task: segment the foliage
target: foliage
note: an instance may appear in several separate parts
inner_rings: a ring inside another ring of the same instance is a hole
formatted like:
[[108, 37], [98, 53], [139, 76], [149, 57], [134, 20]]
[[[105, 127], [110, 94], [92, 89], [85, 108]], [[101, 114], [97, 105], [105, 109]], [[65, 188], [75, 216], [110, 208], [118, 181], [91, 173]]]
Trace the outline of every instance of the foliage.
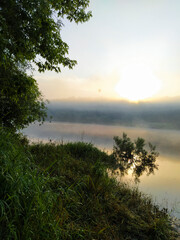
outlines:
[[70, 21], [81, 22], [87, 21], [91, 16], [91, 12], [85, 12], [85, 10], [89, 4], [89, 0], [70, 0], [66, 1], [58, 0], [1, 0], [0, 5], [0, 67], [7, 64], [10, 60], [16, 63], [26, 64], [26, 61], [33, 61], [38, 67], [40, 71], [51, 70], [60, 71], [58, 64], [71, 68], [75, 65], [76, 61], [70, 59], [66, 56], [68, 53], [68, 45], [62, 40], [60, 32], [63, 25], [63, 19], [66, 18]]
[[54, 70], [60, 73], [60, 64], [72, 68], [76, 63], [76, 61], [70, 59], [66, 56], [68, 53], [68, 45], [62, 40], [60, 32], [62, 28], [64, 18], [77, 23], [87, 21], [91, 16], [91, 12], [85, 12], [85, 10], [89, 4], [89, 0], [70, 0], [66, 1], [58, 0], [0, 0], [0, 110], [0, 120], [1, 126], [9, 127], [15, 130], [22, 128], [34, 121], [43, 121], [45, 116], [45, 104], [39, 91], [35, 79], [25, 73], [27, 69], [32, 69], [32, 63], [37, 65], [39, 71]]
[[124, 132], [122, 138], [118, 137], [119, 136], [114, 137], [115, 144], [113, 148], [113, 158], [115, 161], [115, 168], [120, 169], [120, 171], [122, 175], [127, 174], [129, 170], [132, 170], [134, 177], [135, 175], [135, 179], [137, 182], [139, 178], [145, 171], [148, 175], [155, 172], [153, 170], [158, 169], [158, 165], [155, 163], [158, 156], [158, 152], [156, 152], [156, 148], [150, 142], [149, 145], [150, 151], [148, 152], [145, 148], [145, 140], [141, 138], [136, 138], [138, 139], [133, 142], [131, 140]]
[[45, 103], [42, 98], [41, 94], [38, 89], [37, 83], [34, 79], [18, 69], [14, 66], [11, 66], [11, 68], [6, 67], [6, 69], [3, 67], [0, 68], [0, 115], [1, 116], [0, 121], [1, 126], [10, 128], [14, 130], [21, 129], [28, 125], [36, 120], [43, 121], [46, 116], [46, 110]]

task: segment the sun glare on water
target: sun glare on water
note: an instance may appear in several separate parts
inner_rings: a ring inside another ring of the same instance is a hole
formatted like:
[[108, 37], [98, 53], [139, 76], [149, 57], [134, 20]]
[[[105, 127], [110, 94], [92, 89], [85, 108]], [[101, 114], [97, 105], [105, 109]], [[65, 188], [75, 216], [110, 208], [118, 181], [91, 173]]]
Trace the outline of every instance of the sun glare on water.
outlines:
[[117, 85], [116, 84], [115, 90], [119, 95], [119, 96], [128, 100], [131, 101], [137, 102], [137, 101], [146, 99], [151, 97], [157, 93], [161, 88], [161, 83], [159, 79], [153, 74], [153, 72], [148, 66], [141, 64], [137, 65], [136, 64], [132, 65], [128, 65], [121, 70], [121, 78]]

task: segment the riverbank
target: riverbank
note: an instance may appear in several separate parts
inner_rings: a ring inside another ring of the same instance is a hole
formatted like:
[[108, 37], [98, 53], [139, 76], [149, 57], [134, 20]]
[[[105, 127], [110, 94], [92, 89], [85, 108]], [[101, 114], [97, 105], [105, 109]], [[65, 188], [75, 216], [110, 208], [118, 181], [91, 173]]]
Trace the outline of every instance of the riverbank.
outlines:
[[107, 170], [109, 162], [109, 155], [90, 144], [80, 142], [63, 144], [49, 143], [45, 144], [39, 143], [29, 145], [26, 139], [18, 139], [9, 133], [1, 132], [0, 141], [1, 183], [1, 201], [0, 238], [3, 239], [69, 239], [101, 239], [106, 240], [115, 239], [157, 240], [161, 239], [168, 240], [175, 240], [176, 236], [174, 230], [169, 221], [169, 216], [164, 210], [160, 210], [158, 206], [153, 203], [151, 199], [136, 189], [130, 187], [122, 182], [118, 183], [115, 179], [108, 177]]
[[180, 194], [179, 190], [180, 178], [179, 172], [180, 166], [179, 155], [180, 157], [180, 150], [179, 146], [180, 132], [167, 130], [150, 130], [146, 128], [129, 128], [122, 126], [107, 126], [103, 125], [81, 124], [53, 122], [49, 123], [46, 122], [41, 126], [34, 124], [28, 127], [24, 132], [32, 141], [37, 141], [49, 142], [50, 139], [57, 142], [62, 143], [83, 141], [84, 142], [91, 142], [100, 149], [107, 151], [111, 154], [113, 147], [113, 137], [117, 135], [121, 136], [124, 131], [132, 140], [141, 137], [145, 139], [147, 143], [149, 142], [157, 146], [157, 150], [160, 154], [156, 161], [160, 168], [153, 174], [149, 176], [144, 175], [140, 177], [140, 181], [138, 188], [143, 192], [153, 197], [153, 200], [163, 208], [167, 208], [173, 215], [180, 219], [180, 203], [179, 205]]

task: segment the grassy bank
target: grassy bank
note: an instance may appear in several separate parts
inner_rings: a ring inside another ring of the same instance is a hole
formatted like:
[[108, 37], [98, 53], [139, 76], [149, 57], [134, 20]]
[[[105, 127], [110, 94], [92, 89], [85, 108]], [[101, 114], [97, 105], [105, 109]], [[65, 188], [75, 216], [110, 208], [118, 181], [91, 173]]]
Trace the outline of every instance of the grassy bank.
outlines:
[[129, 188], [126, 184], [116, 182], [116, 180], [108, 177], [107, 172], [107, 168], [110, 164], [111, 159], [107, 154], [99, 150], [90, 144], [83, 143], [53, 144], [55, 143], [42, 144], [42, 143], [30, 145], [25, 141], [20, 141], [15, 137], [9, 133], [0, 131], [0, 162], [1, 166], [0, 179], [0, 239], [20, 239], [24, 240], [29, 239], [41, 240], [46, 239], [67, 239], [72, 240], [81, 239], [126, 240], [142, 240], [150, 239], [155, 240], [162, 239], [166, 240], [175, 239], [166, 212], [160, 211], [158, 207], [153, 204], [151, 200], [136, 189]]

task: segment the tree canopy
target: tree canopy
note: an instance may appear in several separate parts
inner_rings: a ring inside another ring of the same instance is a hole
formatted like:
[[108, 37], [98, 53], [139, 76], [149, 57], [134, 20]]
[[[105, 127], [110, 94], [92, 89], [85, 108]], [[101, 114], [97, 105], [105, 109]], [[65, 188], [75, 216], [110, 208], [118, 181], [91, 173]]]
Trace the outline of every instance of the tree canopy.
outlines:
[[62, 40], [61, 35], [61, 30], [63, 26], [63, 21], [65, 18], [76, 23], [87, 21], [91, 16], [91, 12], [87, 12], [85, 11], [89, 4], [89, 0], [5, 0], [1, 0], [0, 3], [0, 122], [2, 126], [18, 129], [25, 127], [30, 123], [36, 120], [40, 121], [44, 119], [46, 115], [45, 110], [45, 105], [41, 94], [39, 90], [35, 79], [27, 74], [26, 70], [30, 68], [33, 62], [38, 67], [38, 71], [53, 70], [60, 73], [60, 65], [71, 69], [77, 62], [68, 58], [68, 51], [69, 47], [67, 43]]
[[27, 61], [33, 61], [38, 67], [39, 71], [52, 70], [59, 72], [60, 70], [59, 64], [72, 68], [76, 63], [77, 61], [71, 60], [67, 57], [69, 45], [62, 40], [60, 31], [63, 25], [63, 19], [66, 18], [70, 21], [81, 22], [87, 21], [91, 16], [91, 12], [85, 12], [85, 10], [89, 4], [89, 0], [15, 0], [0, 0], [0, 46], [1, 64], [6, 64], [6, 60], [23, 63], [27, 63]]
[[0, 71], [1, 79], [1, 84], [0, 113], [1, 116], [0, 119], [1, 126], [7, 127], [13, 130], [22, 129], [30, 123], [36, 120], [40, 122], [44, 120], [46, 116], [46, 110], [45, 103], [42, 98], [41, 93], [40, 93], [35, 79], [23, 72], [22, 70], [15, 68], [15, 66], [11, 66], [11, 68], [7, 68], [6, 71]]

